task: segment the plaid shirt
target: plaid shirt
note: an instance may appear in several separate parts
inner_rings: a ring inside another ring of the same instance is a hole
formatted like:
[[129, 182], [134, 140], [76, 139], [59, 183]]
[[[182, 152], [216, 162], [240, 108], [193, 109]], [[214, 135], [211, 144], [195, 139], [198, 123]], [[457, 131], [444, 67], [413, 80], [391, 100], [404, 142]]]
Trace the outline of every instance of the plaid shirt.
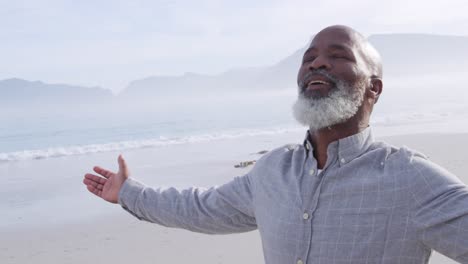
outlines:
[[463, 263], [468, 263], [468, 188], [453, 175], [430, 161], [423, 155], [404, 147], [396, 148], [384, 143], [374, 141], [370, 128], [357, 134], [331, 143], [328, 148], [328, 159], [323, 171], [319, 175], [311, 144], [307, 140], [301, 145], [286, 146], [274, 150], [263, 156], [249, 173], [224, 185], [207, 189], [193, 188], [178, 190], [174, 188], [158, 189], [149, 188], [130, 178], [124, 184], [120, 192], [119, 201], [123, 208], [138, 218], [170, 227], [176, 227], [204, 233], [234, 233], [259, 229], [266, 263], [272, 264], [335, 263], [427, 263], [432, 249]]

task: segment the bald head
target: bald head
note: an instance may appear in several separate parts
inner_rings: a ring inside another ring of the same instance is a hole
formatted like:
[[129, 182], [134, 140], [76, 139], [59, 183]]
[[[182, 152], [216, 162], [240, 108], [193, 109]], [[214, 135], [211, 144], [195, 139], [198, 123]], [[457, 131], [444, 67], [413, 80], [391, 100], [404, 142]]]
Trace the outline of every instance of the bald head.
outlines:
[[329, 35], [333, 35], [342, 40], [345, 41], [354, 48], [360, 56], [363, 61], [363, 63], [367, 68], [368, 73], [370, 77], [377, 78], [382, 78], [383, 73], [381, 59], [380, 55], [370, 42], [363, 35], [352, 28], [347, 26], [341, 25], [333, 25], [325, 28], [318, 33], [311, 42], [311, 46], [313, 45], [315, 40], [318, 38]]

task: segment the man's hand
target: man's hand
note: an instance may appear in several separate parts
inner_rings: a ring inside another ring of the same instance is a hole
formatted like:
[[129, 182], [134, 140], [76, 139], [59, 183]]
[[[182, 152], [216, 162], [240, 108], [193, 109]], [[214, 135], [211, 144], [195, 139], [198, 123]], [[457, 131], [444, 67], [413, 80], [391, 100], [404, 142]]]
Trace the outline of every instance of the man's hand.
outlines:
[[85, 174], [83, 182], [89, 191], [94, 194], [109, 202], [114, 203], [118, 203], [119, 192], [122, 186], [125, 181], [129, 176], [129, 172], [125, 161], [120, 154], [118, 158], [119, 169], [118, 173], [112, 172], [97, 166], [92, 169], [102, 177], [92, 174]]

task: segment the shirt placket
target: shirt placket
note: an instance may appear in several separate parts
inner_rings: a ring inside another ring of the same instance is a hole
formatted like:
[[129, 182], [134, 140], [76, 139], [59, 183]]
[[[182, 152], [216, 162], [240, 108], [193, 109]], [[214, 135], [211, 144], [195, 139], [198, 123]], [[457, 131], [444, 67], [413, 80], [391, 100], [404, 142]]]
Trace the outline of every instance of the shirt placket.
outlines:
[[313, 156], [311, 145], [307, 142], [306, 146], [306, 150], [308, 153], [303, 165], [303, 172], [301, 186], [306, 187], [301, 189], [301, 195], [303, 199], [302, 208], [303, 213], [300, 219], [303, 232], [303, 242], [301, 246], [297, 247], [296, 257], [296, 264], [303, 264], [307, 262], [308, 257], [312, 244], [311, 246], [312, 237], [314, 232], [313, 227], [314, 214], [317, 209], [320, 197], [322, 184], [328, 171], [332, 168], [336, 158], [335, 152], [328, 153], [328, 158], [327, 165], [319, 175], [317, 166], [317, 162]]

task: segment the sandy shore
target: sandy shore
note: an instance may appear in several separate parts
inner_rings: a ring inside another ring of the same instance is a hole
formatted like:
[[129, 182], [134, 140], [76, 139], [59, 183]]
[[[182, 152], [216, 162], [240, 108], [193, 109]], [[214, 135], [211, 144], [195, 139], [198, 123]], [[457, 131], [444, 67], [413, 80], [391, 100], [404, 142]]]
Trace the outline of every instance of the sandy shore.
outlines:
[[[22, 162], [0, 165], [0, 176], [9, 175], [5, 190], [0, 196], [2, 209], [5, 215], [0, 221], [0, 263], [128, 263], [132, 262], [143, 263], [263, 263], [261, 243], [257, 232], [233, 235], [212, 236], [193, 233], [182, 230], [164, 228], [156, 225], [138, 221], [116, 205], [107, 204], [88, 194], [81, 184], [82, 175], [96, 164], [115, 169], [117, 152], [83, 156]], [[236, 169], [232, 166], [241, 161], [256, 159], [260, 156], [255, 153], [261, 150], [267, 150], [289, 143], [301, 141], [304, 133], [295, 132], [269, 136], [241, 138], [216, 142], [171, 146], [166, 148], [134, 150], [124, 153], [134, 177], [150, 185], [174, 185], [180, 187], [195, 185], [206, 186], [221, 184], [238, 175], [244, 174], [248, 169]], [[406, 145], [427, 154], [431, 159], [456, 174], [463, 182], [468, 183], [468, 156], [464, 153], [468, 144], [468, 134], [423, 134], [383, 138], [394, 145]], [[435, 254], [430, 263], [457, 263]]]

